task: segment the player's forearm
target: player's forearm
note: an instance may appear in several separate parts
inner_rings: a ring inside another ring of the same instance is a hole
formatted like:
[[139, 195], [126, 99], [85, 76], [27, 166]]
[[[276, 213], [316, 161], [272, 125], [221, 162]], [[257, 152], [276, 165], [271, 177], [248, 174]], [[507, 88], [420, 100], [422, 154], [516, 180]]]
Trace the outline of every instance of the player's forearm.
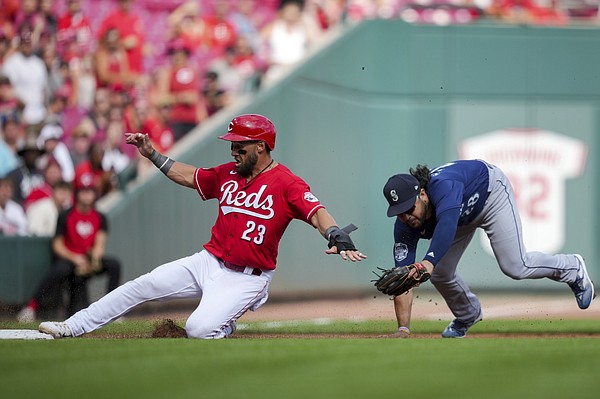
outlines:
[[197, 168], [194, 166], [179, 162], [174, 162], [174, 164], [166, 175], [170, 179], [175, 182], [186, 187], [195, 188], [194, 182], [194, 178], [195, 172]]
[[330, 227], [337, 225], [334, 219], [325, 208], [320, 208], [313, 216], [311, 219], [311, 222], [314, 227], [318, 229], [322, 236], [327, 239], [326, 232]]
[[52, 247], [54, 254], [61, 258], [65, 259], [71, 262], [75, 263], [75, 259], [77, 255], [69, 250], [65, 245], [62, 238], [58, 237], [53, 239], [52, 243]]
[[95, 258], [99, 259], [103, 257], [105, 253], [107, 234], [106, 232], [101, 230], [96, 235], [96, 237], [93, 246], [91, 250], [91, 255], [94, 259]]
[[187, 187], [194, 188], [194, 176], [196, 167], [185, 163], [177, 162], [162, 154], [160, 154], [155, 149], [148, 158], [153, 164], [171, 180], [179, 184]]
[[404, 327], [410, 329], [411, 315], [412, 311], [413, 297], [412, 290], [405, 294], [396, 296], [394, 298], [395, 312], [399, 328]]

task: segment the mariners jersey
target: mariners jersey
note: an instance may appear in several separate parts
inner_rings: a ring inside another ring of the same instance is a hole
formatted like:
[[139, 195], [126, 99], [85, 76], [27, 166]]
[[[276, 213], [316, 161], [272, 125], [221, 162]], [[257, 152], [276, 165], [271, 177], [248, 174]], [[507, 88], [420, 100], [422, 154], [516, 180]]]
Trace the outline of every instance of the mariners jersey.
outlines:
[[489, 183], [488, 165], [484, 161], [474, 160], [460, 160], [443, 165], [431, 170], [431, 178], [426, 190], [434, 216], [425, 222], [421, 229], [414, 229], [397, 219], [394, 228], [394, 258], [396, 266], [408, 265], [415, 262], [417, 244], [420, 238], [432, 239], [424, 259], [435, 265], [445, 255], [453, 241], [458, 226], [468, 225], [481, 213], [488, 195]]
[[93, 247], [96, 236], [99, 231], [103, 231], [108, 232], [108, 225], [106, 217], [101, 213], [93, 209], [87, 213], [83, 213], [73, 207], [60, 213], [57, 222], [55, 237], [62, 236], [66, 247], [71, 251], [77, 254], [85, 254]]
[[203, 200], [219, 199], [219, 211], [209, 242], [205, 244], [204, 248], [218, 258], [236, 265], [253, 267], [268, 270], [275, 269], [279, 243], [285, 230], [292, 219], [298, 219], [310, 224], [310, 220], [317, 210], [323, 207], [315, 196], [311, 193], [308, 185], [286, 167], [279, 164], [272, 169], [260, 174], [249, 182], [235, 171], [235, 163], [233, 162], [211, 168], [198, 168], [195, 173], [195, 187]]

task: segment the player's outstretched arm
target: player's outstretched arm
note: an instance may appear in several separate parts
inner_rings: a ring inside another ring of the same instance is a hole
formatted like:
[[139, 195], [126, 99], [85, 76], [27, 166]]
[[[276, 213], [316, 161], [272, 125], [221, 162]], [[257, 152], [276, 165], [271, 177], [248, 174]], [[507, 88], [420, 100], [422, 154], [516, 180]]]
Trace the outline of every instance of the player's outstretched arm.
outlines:
[[329, 249], [325, 251], [328, 254], [339, 254], [344, 260], [359, 261], [366, 258], [366, 255], [356, 249], [348, 233], [342, 229], [339, 228], [333, 218], [325, 208], [321, 208], [312, 216], [311, 221], [312, 225], [319, 230], [319, 231], [324, 238], [329, 241]]
[[154, 163], [154, 165], [170, 179], [175, 182], [186, 187], [195, 188], [194, 181], [194, 175], [197, 168], [194, 166], [179, 162], [177, 162], [159, 153], [154, 149], [150, 140], [147, 134], [137, 133], [126, 133], [126, 143], [136, 146], [141, 155], [147, 158]]

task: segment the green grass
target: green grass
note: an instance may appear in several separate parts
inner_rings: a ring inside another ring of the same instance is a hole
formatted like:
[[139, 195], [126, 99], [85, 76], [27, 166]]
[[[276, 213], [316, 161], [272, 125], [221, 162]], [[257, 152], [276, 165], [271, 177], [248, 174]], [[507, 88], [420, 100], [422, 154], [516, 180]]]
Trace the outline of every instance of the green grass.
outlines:
[[[414, 321], [413, 329], [436, 337], [405, 340], [362, 338], [307, 338], [305, 334], [354, 334], [358, 336], [389, 333], [393, 326], [390, 322], [356, 322], [308, 323], [242, 323], [236, 339], [210, 341], [177, 339], [71, 339], [48, 341], [0, 340], [0, 384], [3, 397], [10, 398], [261, 398], [455, 398], [510, 399], [600, 398], [600, 321], [590, 320], [493, 321], [478, 324], [470, 333], [471, 339], [447, 340], [437, 338], [445, 322]], [[88, 337], [121, 336], [146, 336], [154, 324], [146, 321], [128, 321], [107, 326]], [[531, 337], [488, 338], [476, 336], [490, 333], [531, 334]], [[277, 334], [292, 333], [298, 338], [252, 338], [256, 334]], [[564, 337], [569, 333], [594, 334], [592, 338]], [[14, 323], [0, 323], [0, 328], [18, 328]], [[536, 334], [549, 334], [543, 338], [531, 338]], [[558, 332], [562, 338], [552, 337]]]

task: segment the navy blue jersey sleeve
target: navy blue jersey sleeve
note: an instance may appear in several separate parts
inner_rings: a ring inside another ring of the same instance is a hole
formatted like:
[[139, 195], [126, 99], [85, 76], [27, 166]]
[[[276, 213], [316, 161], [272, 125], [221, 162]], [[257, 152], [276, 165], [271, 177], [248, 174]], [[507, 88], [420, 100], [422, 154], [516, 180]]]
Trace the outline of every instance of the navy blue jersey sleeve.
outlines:
[[464, 188], [464, 184], [458, 181], [452, 180], [437, 180], [430, 183], [427, 193], [436, 210], [437, 216], [449, 209], [462, 207]]
[[404, 224], [397, 218], [394, 227], [394, 262], [396, 267], [408, 265], [415, 262], [417, 244], [421, 234], [416, 230]]
[[456, 233], [458, 220], [460, 215], [460, 208], [451, 208], [437, 215], [437, 224], [434, 231], [429, 248], [423, 260], [428, 260], [435, 266], [446, 253], [452, 244]]

